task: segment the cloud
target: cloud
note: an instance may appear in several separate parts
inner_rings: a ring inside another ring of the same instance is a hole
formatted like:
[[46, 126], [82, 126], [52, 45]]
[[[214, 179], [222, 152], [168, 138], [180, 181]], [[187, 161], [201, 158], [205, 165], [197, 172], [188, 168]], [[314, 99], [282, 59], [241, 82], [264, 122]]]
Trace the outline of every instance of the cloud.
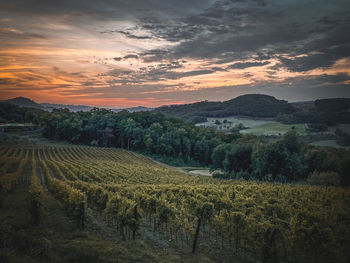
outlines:
[[111, 1], [107, 0], [94, 1], [96, 0], [85, 0], [83, 5], [80, 1], [69, 1], [53, 0], [49, 1], [43, 0], [13, 0], [11, 1], [4, 1], [0, 2], [0, 10], [3, 10], [7, 12], [13, 12], [26, 14], [53, 15], [62, 15], [88, 16], [92, 19], [105, 20], [124, 20], [134, 18], [138, 18], [147, 16], [151, 17], [158, 13], [158, 17], [175, 17], [179, 15], [191, 14], [197, 10], [207, 6], [212, 1], [208, 0], [194, 0], [190, 1], [184, 0], [177, 0], [175, 5], [172, 1], [149, 0], [151, 1], [137, 0], [130, 1], [120, 0]]
[[137, 59], [140, 57], [137, 55], [128, 55], [124, 56], [124, 59]]
[[[344, 8], [350, 10], [350, 5], [343, 2], [338, 7], [325, 1], [317, 1], [318, 8], [312, 2], [305, 3], [301, 1], [283, 4], [277, 1], [258, 2], [254, 1], [236, 2], [217, 1], [203, 12], [197, 15], [176, 19], [166, 22], [160, 19], [143, 19], [140, 26], [156, 37], [180, 43], [171, 49], [157, 50], [153, 55], [149, 52], [145, 54], [148, 61], [155, 61], [168, 58], [173, 59], [183, 58], [204, 59], [210, 59], [214, 58], [228, 62], [246, 59], [258, 54], [269, 57], [283, 53], [298, 55], [318, 51], [324, 54], [314, 58], [322, 64], [318, 66], [325, 66], [346, 53], [350, 43], [350, 37], [344, 33], [350, 24], [349, 13], [343, 12]], [[337, 51], [333, 50], [337, 46]]]
[[243, 69], [251, 67], [263, 66], [269, 64], [269, 62], [246, 62], [242, 63], [238, 62], [238, 63], [231, 64], [229, 67], [229, 68], [234, 69]]
[[35, 33], [24, 32], [18, 29], [14, 28], [10, 28], [0, 27], [0, 38], [9, 38], [26, 39], [30, 38], [45, 39], [46, 37], [44, 35]]
[[110, 33], [110, 34], [114, 33], [118, 33], [124, 35], [129, 38], [134, 39], [152, 39], [152, 36], [144, 36], [136, 35], [126, 31], [118, 30], [111, 30], [109, 31], [104, 31], [100, 32], [103, 34]]
[[349, 66], [350, 50], [350, 36], [347, 32], [350, 25], [350, 2], [341, 0], [329, 1], [325, 0], [293, 1], [267, 0], [179, 0], [175, 2], [170, 0], [136, 0], [132, 1], [116, 0], [86, 0], [83, 4], [78, 1], [13, 0], [0, 2], [0, 37], [0, 65], [8, 67], [0, 70], [0, 91], [6, 87], [8, 93], [9, 85], [34, 92], [46, 88], [67, 96], [72, 95], [83, 98], [86, 94], [102, 98], [127, 96], [138, 101], [152, 93], [152, 98], [164, 101], [189, 101], [207, 99], [225, 99], [249, 92], [273, 94], [289, 99], [314, 96], [350, 96], [348, 87], [350, 82]]

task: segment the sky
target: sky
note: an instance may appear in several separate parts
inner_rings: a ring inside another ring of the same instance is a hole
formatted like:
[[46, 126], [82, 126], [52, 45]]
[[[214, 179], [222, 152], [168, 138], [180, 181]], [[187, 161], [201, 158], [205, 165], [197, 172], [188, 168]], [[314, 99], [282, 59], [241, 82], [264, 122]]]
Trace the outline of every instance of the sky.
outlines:
[[213, 101], [229, 100], [240, 95], [256, 93], [266, 94], [290, 101], [304, 101], [322, 98], [350, 97], [350, 1], [345, 0], [156, 0], [0, 0], [0, 99], [7, 99], [19, 96], [27, 97], [39, 102], [116, 107], [146, 106], [153, 107], [169, 104], [180, 104], [206, 100]]

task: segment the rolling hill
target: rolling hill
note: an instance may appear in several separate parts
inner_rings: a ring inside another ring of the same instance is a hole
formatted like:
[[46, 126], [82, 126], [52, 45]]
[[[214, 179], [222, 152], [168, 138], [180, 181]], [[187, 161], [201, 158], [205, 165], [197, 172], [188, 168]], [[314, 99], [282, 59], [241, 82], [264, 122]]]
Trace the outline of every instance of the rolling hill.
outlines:
[[[313, 101], [288, 103], [287, 101], [277, 99], [272, 96], [260, 94], [246, 94], [230, 100], [221, 102], [205, 101], [188, 104], [162, 106], [154, 109], [142, 106], [127, 108], [108, 108], [113, 111], [118, 112], [124, 110], [131, 112], [150, 111], [163, 114], [167, 117], [173, 117], [196, 123], [206, 122], [208, 117], [221, 118], [219, 117], [242, 116], [256, 118], [273, 118], [283, 123], [325, 123], [328, 125], [334, 125], [338, 123], [350, 123], [350, 98], [342, 98], [320, 99]], [[52, 111], [54, 109], [67, 108], [72, 112], [93, 110], [93, 106], [79, 105], [71, 105], [44, 103], [40, 104], [28, 98], [20, 97], [1, 101], [23, 107], [27, 107], [41, 109], [48, 111]]]
[[279, 100], [272, 96], [257, 94], [248, 94], [227, 101], [219, 102], [213, 102], [205, 101], [189, 104], [163, 106], [155, 109], [154, 112], [161, 113], [168, 117], [180, 118], [186, 121], [197, 123], [207, 122], [207, 118], [217, 118], [239, 116], [258, 118], [273, 118], [278, 121], [284, 123], [324, 123], [328, 125], [334, 125], [340, 123], [350, 123], [350, 98], [340, 98], [320, 99], [313, 101], [288, 103], [286, 100]]
[[206, 117], [222, 117], [242, 115], [242, 116], [259, 117], [275, 117], [279, 114], [288, 114], [293, 113], [296, 109], [286, 101], [276, 99], [275, 97], [261, 94], [248, 94], [223, 102], [211, 102], [205, 101], [191, 104], [163, 106], [154, 110], [155, 112], [159, 112], [169, 117], [177, 117], [186, 120], [197, 122], [201, 122]]
[[[38, 103], [28, 98], [22, 97], [11, 98], [13, 99], [4, 100], [0, 100], [0, 102], [7, 103], [8, 103], [22, 107], [35, 108], [44, 110], [48, 111], [52, 111], [54, 109], [68, 109], [72, 112], [85, 111], [89, 111], [94, 108], [93, 106], [81, 105], [60, 104], [46, 103]], [[136, 106], [138, 107], [122, 108], [110, 108], [112, 111], [117, 112], [124, 110], [131, 112], [149, 111], [153, 109], [151, 108], [140, 106]]]
[[39, 104], [32, 100], [28, 98], [22, 97], [16, 97], [11, 99], [0, 101], [1, 102], [13, 104], [21, 107], [38, 108], [42, 109], [44, 107], [40, 104]]

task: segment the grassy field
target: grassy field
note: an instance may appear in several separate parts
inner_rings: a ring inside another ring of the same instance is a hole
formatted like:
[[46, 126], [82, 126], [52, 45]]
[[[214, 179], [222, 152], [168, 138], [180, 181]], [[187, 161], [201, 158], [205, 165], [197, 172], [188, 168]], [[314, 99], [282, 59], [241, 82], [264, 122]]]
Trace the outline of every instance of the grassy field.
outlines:
[[[244, 117], [225, 117], [223, 118], [207, 118], [207, 122], [199, 123], [195, 125], [197, 126], [212, 127], [217, 129], [220, 130], [229, 130], [235, 127], [235, 125], [242, 123], [244, 127], [252, 128], [258, 126], [272, 122], [271, 120], [261, 119], [255, 119]], [[220, 124], [216, 124], [215, 121], [219, 121]]]
[[[350, 212], [348, 204], [350, 200], [350, 190], [344, 188], [223, 180], [218, 180], [207, 176], [193, 175], [161, 164], [139, 154], [119, 149], [45, 143], [41, 144], [0, 145], [0, 183], [2, 187], [0, 195], [0, 262], [261, 262], [265, 260], [279, 262], [346, 262], [350, 255], [347, 248], [350, 244]], [[195, 246], [195, 253], [190, 253]]]
[[225, 118], [208, 118], [207, 122], [195, 124], [198, 126], [211, 127], [218, 130], [229, 131], [237, 125], [240, 124], [247, 128], [240, 131], [243, 134], [253, 134], [257, 136], [273, 136], [271, 135], [277, 136], [282, 135], [289, 131], [289, 130], [294, 129], [298, 132], [299, 135], [306, 135], [306, 124], [296, 124], [290, 125], [284, 124], [270, 120], [266, 119], [253, 119], [245, 117], [227, 117]]
[[323, 140], [321, 141], [316, 141], [311, 143], [311, 145], [318, 146], [326, 147], [341, 148], [346, 149], [350, 149], [350, 146], [342, 146], [338, 144], [336, 140]]
[[297, 124], [289, 125], [276, 122], [270, 122], [272, 123], [267, 123], [262, 125], [247, 129], [241, 130], [240, 132], [244, 134], [252, 134], [258, 136], [282, 135], [289, 131], [293, 129], [300, 135], [306, 135], [306, 125], [304, 124]]

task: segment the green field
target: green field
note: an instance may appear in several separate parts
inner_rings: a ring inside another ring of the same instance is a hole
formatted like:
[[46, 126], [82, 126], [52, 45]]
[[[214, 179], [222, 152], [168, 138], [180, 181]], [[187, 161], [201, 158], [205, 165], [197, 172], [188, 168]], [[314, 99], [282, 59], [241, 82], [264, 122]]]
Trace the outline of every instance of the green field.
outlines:
[[[347, 248], [350, 244], [349, 213], [350, 191], [344, 188], [225, 180], [219, 180], [206, 176], [193, 176], [155, 162], [147, 157], [120, 149], [65, 145], [27, 145], [18, 146], [1, 145], [0, 152], [1, 211], [0, 216], [0, 262], [262, 262], [346, 262], [350, 255]], [[191, 252], [195, 246], [195, 254]]]
[[284, 124], [277, 122], [271, 122], [273, 123], [268, 123], [257, 126], [252, 128], [246, 129], [239, 131], [243, 134], [252, 134], [258, 136], [270, 136], [275, 135], [279, 136], [282, 135], [291, 130], [295, 130], [299, 135], [306, 135], [306, 125], [304, 124], [296, 124], [290, 125]]
[[300, 135], [306, 135], [306, 124], [296, 124], [290, 125], [281, 123], [266, 119], [253, 119], [245, 117], [227, 117], [223, 118], [207, 118], [208, 120], [207, 122], [195, 124], [199, 126], [215, 128], [216, 130], [229, 131], [237, 125], [242, 124], [246, 129], [239, 131], [243, 134], [252, 134], [258, 136], [279, 136], [284, 134], [290, 130], [294, 129]]
[[[258, 126], [265, 124], [271, 123], [272, 121], [271, 120], [263, 119], [256, 119], [244, 117], [228, 117], [216, 118], [212, 118], [208, 117], [206, 122], [196, 124], [196, 126], [212, 127], [213, 128], [220, 130], [229, 130], [235, 127], [235, 125], [242, 123], [244, 127], [252, 128]], [[219, 121], [220, 124], [216, 124], [215, 121]]]

